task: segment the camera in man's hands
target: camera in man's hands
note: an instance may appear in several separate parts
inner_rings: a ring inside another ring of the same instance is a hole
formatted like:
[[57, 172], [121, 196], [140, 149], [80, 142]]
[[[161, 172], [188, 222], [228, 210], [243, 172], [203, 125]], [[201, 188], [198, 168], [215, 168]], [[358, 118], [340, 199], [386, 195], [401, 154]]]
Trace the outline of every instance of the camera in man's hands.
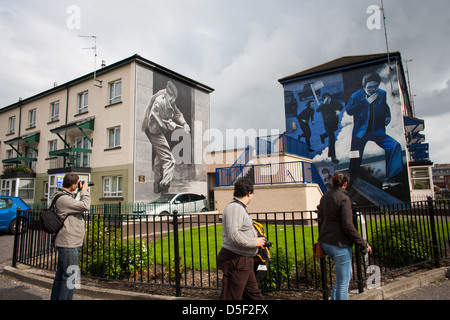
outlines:
[[[78, 185], [78, 189], [81, 190], [83, 185], [84, 185], [85, 181], [79, 181]], [[92, 182], [88, 182], [88, 187], [94, 186], [94, 183]]]
[[[269, 241], [266, 239], [265, 240], [264, 247], [269, 248], [271, 247], [273, 243]], [[262, 236], [263, 238], [265, 237], [261, 235], [257, 236], [261, 238]]]

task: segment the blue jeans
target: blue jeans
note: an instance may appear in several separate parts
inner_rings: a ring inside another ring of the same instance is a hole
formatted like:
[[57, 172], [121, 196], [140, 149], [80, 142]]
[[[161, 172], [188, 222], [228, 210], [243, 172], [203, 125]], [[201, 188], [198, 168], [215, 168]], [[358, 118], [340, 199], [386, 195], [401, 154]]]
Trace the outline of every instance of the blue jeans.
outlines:
[[321, 246], [327, 254], [333, 261], [335, 265], [336, 273], [336, 281], [333, 287], [332, 295], [331, 296], [331, 300], [348, 300], [348, 289], [349, 285], [352, 275], [352, 247], [340, 247], [321, 242]]
[[76, 278], [79, 276], [77, 272], [78, 270], [78, 252], [79, 248], [69, 248], [57, 247], [58, 254], [57, 267], [56, 273], [52, 288], [51, 296], [51, 300], [72, 300], [73, 296], [73, 292], [75, 287], [75, 281], [81, 280]]

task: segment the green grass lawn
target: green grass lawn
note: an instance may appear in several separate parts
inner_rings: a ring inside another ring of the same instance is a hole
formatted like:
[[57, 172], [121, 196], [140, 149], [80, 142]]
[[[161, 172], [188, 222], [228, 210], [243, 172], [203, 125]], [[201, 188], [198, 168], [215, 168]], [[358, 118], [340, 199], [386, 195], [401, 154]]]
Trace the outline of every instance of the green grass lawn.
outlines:
[[[183, 231], [179, 230], [179, 237], [180, 255], [181, 259], [180, 264], [183, 268], [194, 269], [204, 269], [216, 270], [216, 258], [221, 248], [222, 240], [222, 224], [217, 226], [201, 227]], [[264, 226], [267, 237], [273, 244], [270, 250], [272, 257], [276, 254], [277, 248], [282, 248], [284, 253], [288, 259], [298, 259], [307, 255], [312, 256], [312, 246], [318, 236], [317, 227], [305, 226], [300, 226], [269, 225]], [[155, 254], [156, 263], [168, 265], [173, 264], [174, 258], [173, 240], [174, 242], [173, 232], [162, 238], [153, 243], [149, 244], [149, 254]], [[312, 232], [315, 236], [312, 240]], [[170, 244], [170, 253], [169, 250], [169, 242]]]

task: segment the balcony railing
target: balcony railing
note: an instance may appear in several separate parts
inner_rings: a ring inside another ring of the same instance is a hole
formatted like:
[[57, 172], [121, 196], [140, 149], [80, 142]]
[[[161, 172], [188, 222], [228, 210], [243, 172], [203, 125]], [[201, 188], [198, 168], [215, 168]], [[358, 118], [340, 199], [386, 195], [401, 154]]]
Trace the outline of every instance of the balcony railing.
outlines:
[[274, 135], [265, 137], [256, 137], [256, 153], [258, 156], [263, 155], [269, 155], [279, 153], [288, 153], [308, 158], [311, 158], [311, 154], [309, 146], [305, 143], [296, 139], [285, 134], [278, 135]]
[[240, 174], [236, 176], [233, 180], [229, 179], [229, 168], [216, 168], [216, 187], [227, 186], [231, 186], [237, 178], [247, 178], [253, 181], [254, 185], [266, 185], [293, 183], [317, 183], [324, 194], [327, 189], [324, 184], [317, 169], [313, 163], [304, 161], [297, 161], [295, 162], [290, 162], [274, 163], [254, 165], [241, 166], [240, 170]]

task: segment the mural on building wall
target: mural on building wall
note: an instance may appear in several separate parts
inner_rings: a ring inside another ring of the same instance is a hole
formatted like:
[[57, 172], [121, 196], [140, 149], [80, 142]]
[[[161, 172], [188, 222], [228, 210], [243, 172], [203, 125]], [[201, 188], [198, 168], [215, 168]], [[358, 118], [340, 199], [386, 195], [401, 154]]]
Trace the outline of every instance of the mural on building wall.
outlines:
[[[141, 128], [151, 144], [152, 155], [151, 162], [147, 164], [151, 166], [153, 174], [153, 190], [154, 195], [169, 193], [171, 186], [173, 190], [174, 181], [185, 180], [193, 168], [186, 167], [192, 163], [191, 159], [191, 144], [190, 140], [192, 103], [192, 91], [190, 87], [160, 74], [154, 72], [153, 81], [153, 94], [149, 99], [146, 108]], [[137, 150], [137, 153], [147, 151], [145, 150]]]
[[350, 176], [352, 189], [350, 193], [354, 195], [358, 193], [371, 203], [377, 203], [381, 201], [398, 202], [410, 200], [408, 178], [406, 169], [405, 144], [402, 109], [398, 89], [396, 68], [393, 64], [391, 73], [394, 95], [392, 94], [388, 64], [378, 64], [310, 78], [284, 85], [285, 95], [286, 129], [287, 134], [308, 144], [312, 157], [322, 176], [326, 177], [336, 171], [344, 171]]

